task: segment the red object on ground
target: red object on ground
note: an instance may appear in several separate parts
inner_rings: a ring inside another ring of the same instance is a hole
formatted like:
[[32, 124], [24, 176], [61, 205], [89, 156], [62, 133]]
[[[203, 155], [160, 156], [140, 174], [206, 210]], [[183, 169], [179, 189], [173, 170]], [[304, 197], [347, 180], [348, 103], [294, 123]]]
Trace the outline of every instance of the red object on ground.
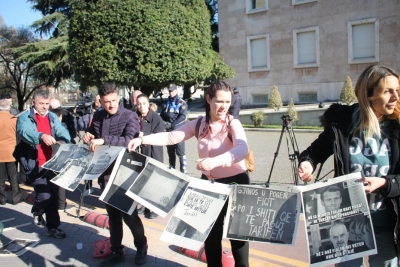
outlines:
[[[178, 252], [192, 258], [197, 259], [203, 262], [207, 262], [204, 246], [204, 245], [197, 251], [195, 251], [180, 247], [178, 248]], [[222, 266], [225, 267], [233, 267], [236, 265], [235, 264], [232, 253], [229, 251], [222, 251]]]
[[105, 258], [110, 254], [112, 253], [111, 249], [110, 238], [106, 238], [105, 240], [99, 240], [95, 241], [94, 246], [93, 258]]
[[94, 211], [90, 211], [92, 212], [88, 212], [84, 217], [83, 221], [84, 221], [90, 224], [103, 228], [105, 228], [109, 229], [109, 219], [108, 215], [100, 214]]
[[28, 195], [25, 201], [28, 203], [33, 204], [35, 199], [36, 194], [34, 193], [36, 192], [33, 192], [29, 195]]

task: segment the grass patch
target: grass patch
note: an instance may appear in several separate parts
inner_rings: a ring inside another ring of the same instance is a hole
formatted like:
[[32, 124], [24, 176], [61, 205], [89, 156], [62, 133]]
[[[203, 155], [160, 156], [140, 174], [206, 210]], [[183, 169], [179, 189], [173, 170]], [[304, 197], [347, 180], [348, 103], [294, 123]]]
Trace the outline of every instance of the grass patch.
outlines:
[[[282, 125], [263, 125], [260, 127], [256, 127], [253, 125], [247, 124], [243, 124], [243, 127], [246, 128], [264, 128], [281, 129], [282, 127]], [[321, 126], [300, 126], [292, 125], [292, 128], [295, 129], [304, 129], [319, 130], [323, 130], [323, 127]]]

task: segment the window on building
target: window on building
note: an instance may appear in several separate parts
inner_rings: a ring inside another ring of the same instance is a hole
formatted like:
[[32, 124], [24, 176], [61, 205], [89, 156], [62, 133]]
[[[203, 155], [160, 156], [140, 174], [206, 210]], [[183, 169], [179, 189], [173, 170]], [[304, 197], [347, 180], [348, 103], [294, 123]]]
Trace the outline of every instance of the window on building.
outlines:
[[260, 71], [264, 71], [269, 70], [270, 66], [270, 57], [269, 38], [269, 34], [254, 36], [247, 38], [248, 56], [248, 72]]
[[379, 22], [378, 18], [372, 18], [368, 19], [348, 22], [348, 63], [351, 64], [368, 63], [379, 62]]
[[253, 102], [253, 104], [267, 104], [268, 102], [268, 95], [266, 94], [252, 94]]
[[315, 67], [319, 66], [319, 26], [315, 27], [310, 27], [301, 29], [297, 29], [293, 30], [293, 44], [294, 66], [296, 68]]
[[298, 5], [312, 2], [316, 2], [319, 0], [292, 0], [292, 5]]
[[317, 93], [315, 92], [303, 92], [299, 93], [299, 103], [313, 103], [318, 102], [317, 99]]
[[260, 12], [267, 11], [268, 9], [268, 0], [246, 0], [247, 2], [246, 9], [246, 13], [248, 14]]

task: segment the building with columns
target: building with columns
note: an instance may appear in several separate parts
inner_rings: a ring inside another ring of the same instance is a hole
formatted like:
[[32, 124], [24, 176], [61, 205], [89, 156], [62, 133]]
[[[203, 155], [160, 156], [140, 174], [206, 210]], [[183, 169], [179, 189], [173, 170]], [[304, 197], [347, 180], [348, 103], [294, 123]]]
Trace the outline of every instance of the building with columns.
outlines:
[[286, 103], [292, 98], [296, 104], [339, 100], [342, 87], [347, 75], [351, 78], [354, 86], [359, 74], [370, 64], [384, 64], [400, 72], [400, 0], [219, 0], [219, 37], [220, 53], [226, 63], [234, 68], [236, 72], [235, 77], [226, 81], [231, 85], [238, 87], [243, 99], [242, 105], [266, 105], [272, 85], [277, 85], [283, 102]]

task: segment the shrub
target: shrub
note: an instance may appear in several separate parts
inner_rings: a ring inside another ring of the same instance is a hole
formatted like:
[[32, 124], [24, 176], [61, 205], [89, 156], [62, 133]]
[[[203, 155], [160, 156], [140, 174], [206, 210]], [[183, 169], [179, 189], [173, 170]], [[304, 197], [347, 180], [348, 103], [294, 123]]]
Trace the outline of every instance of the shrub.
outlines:
[[254, 126], [257, 127], [261, 127], [263, 124], [264, 120], [266, 116], [263, 111], [259, 111], [257, 112], [253, 112], [251, 115], [251, 119], [253, 123]]
[[271, 108], [272, 108], [276, 111], [277, 111], [283, 106], [280, 94], [276, 85], [274, 85], [271, 90], [269, 99], [268, 103], [268, 107]]
[[352, 86], [352, 82], [349, 76], [348, 75], [344, 84], [341, 92], [340, 97], [341, 102], [345, 103], [348, 105], [349, 105], [357, 100], [354, 90]]
[[298, 113], [296, 109], [292, 98], [291, 98], [289, 103], [287, 107], [287, 115], [291, 116], [293, 120], [293, 122], [297, 121], [299, 119], [298, 117]]

